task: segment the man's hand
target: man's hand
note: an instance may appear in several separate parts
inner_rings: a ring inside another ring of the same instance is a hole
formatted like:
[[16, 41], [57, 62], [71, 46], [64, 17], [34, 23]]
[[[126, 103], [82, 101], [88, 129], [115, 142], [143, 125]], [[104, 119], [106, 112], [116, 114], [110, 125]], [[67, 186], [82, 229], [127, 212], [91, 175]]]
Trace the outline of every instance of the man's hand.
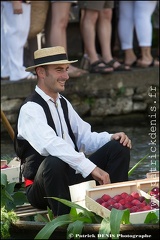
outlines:
[[132, 148], [131, 141], [128, 137], [124, 132], [118, 132], [120, 133], [116, 133], [112, 135], [111, 139], [114, 140], [112, 139], [119, 140], [122, 145], [123, 143], [123, 146], [126, 146], [130, 148], [131, 149]]
[[110, 180], [109, 174], [98, 167], [96, 167], [91, 173], [92, 177], [97, 181], [98, 181], [100, 185], [107, 184], [111, 183]]

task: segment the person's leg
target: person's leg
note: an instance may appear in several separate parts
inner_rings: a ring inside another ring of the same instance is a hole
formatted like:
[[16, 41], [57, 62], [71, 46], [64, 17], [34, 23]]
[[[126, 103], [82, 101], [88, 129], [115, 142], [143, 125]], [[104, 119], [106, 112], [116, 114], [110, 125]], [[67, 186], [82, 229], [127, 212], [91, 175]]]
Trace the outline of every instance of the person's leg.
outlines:
[[[66, 50], [67, 53], [67, 28], [69, 20], [69, 15], [71, 6], [71, 2], [63, 2], [55, 1], [57, 2], [52, 2], [51, 6], [52, 10], [51, 17], [51, 21], [50, 40], [50, 45], [53, 46], [58, 46], [56, 45], [63, 46]], [[69, 76], [72, 77], [78, 77], [87, 72], [76, 67], [72, 65], [70, 65], [68, 72]]]
[[137, 58], [133, 50], [133, 43], [134, 25], [134, 14], [133, 16], [134, 11], [134, 7], [135, 1], [120, 1], [119, 4], [119, 16], [118, 27], [118, 31], [121, 47], [124, 52], [125, 57], [124, 62], [125, 64], [130, 66], [131, 65], [135, 62]]
[[159, 4], [160, 4], [158, 0], [157, 3], [157, 4], [152, 16], [153, 16], [153, 26], [155, 37], [155, 44], [157, 47], [157, 51], [156, 56], [157, 54], [157, 60], [160, 60], [159, 45], [159, 13], [160, 9], [159, 8]]
[[105, 8], [99, 12], [99, 16], [97, 26], [97, 30], [99, 41], [100, 43], [103, 60], [106, 62], [110, 62], [108, 61], [112, 60], [111, 45], [111, 36], [112, 28], [111, 24], [112, 16], [112, 9], [110, 8]]
[[97, 55], [96, 49], [95, 46], [95, 42], [96, 28], [96, 24], [98, 17], [98, 11], [87, 9], [85, 9], [83, 15], [83, 19], [81, 19], [81, 31], [83, 39], [85, 51], [89, 57], [90, 61], [91, 64], [99, 59]]
[[[130, 150], [128, 147], [124, 147], [120, 142], [115, 140], [111, 140], [111, 141], [107, 143], [103, 146], [97, 151], [88, 158], [100, 168], [109, 173], [110, 177], [111, 183], [119, 182], [128, 181], [128, 175], [130, 160]], [[81, 174], [71, 174], [72, 177], [70, 179], [70, 185], [71, 185], [86, 181], [93, 180], [93, 178], [90, 173], [86, 178], [83, 178]], [[97, 184], [99, 185], [98, 181]]]
[[[156, 7], [156, 1], [144, 1], [146, 2], [140, 1], [136, 1], [135, 4], [135, 13], [134, 11], [135, 26], [138, 40], [140, 48], [141, 48], [141, 59], [138, 60], [138, 63], [143, 67], [148, 66], [153, 62], [153, 58], [151, 53], [152, 39], [152, 25], [151, 18], [154, 11]], [[159, 61], [156, 61], [152, 64], [159, 66]]]
[[50, 38], [50, 42], [51, 46], [55, 46], [59, 45], [64, 47], [66, 50], [67, 52], [67, 44], [66, 29], [68, 25], [69, 17], [69, 13], [71, 5], [71, 3], [69, 2], [62, 2], [56, 1], [51, 4], [52, 13], [51, 20], [51, 25]]
[[25, 67], [23, 66], [24, 58], [23, 60], [24, 54], [24, 46], [27, 40], [30, 24], [30, 12], [31, 8], [30, 4], [22, 3], [23, 10], [23, 14], [13, 14], [13, 13], [12, 3], [8, 1], [4, 2], [5, 6], [4, 11], [5, 9], [6, 23], [5, 21], [6, 33], [6, 40], [8, 48], [9, 60], [10, 78], [11, 81], [14, 81], [22, 79], [28, 77], [29, 73], [25, 71]]
[[1, 79], [8, 80], [10, 75], [9, 67], [8, 66], [9, 62], [8, 55], [8, 48], [6, 38], [6, 36], [5, 31], [6, 33], [5, 24], [6, 20], [5, 9], [4, 10], [5, 6], [5, 3], [3, 2], [1, 2]]
[[105, 8], [99, 12], [98, 22], [97, 27], [97, 31], [100, 44], [101, 48], [102, 56], [103, 60], [112, 67], [113, 67], [114, 70], [129, 70], [129, 67], [127, 66], [123, 66], [116, 60], [114, 60], [111, 51], [111, 39], [112, 27], [111, 23], [112, 17], [112, 8]]
[[26, 192], [29, 202], [35, 207], [42, 209], [46, 209], [48, 205], [53, 212], [55, 216], [69, 213], [70, 209], [65, 205], [51, 198], [45, 198], [48, 197], [56, 197], [68, 200], [70, 200], [69, 185], [69, 177], [71, 177], [70, 169], [69, 165], [64, 162], [60, 159], [56, 157], [50, 156], [48, 156], [41, 164], [39, 168], [35, 177], [34, 182], [31, 186], [28, 187]]
[[[93, 64], [99, 61], [100, 60], [96, 50], [95, 40], [96, 38], [96, 25], [98, 17], [99, 11], [87, 9], [86, 8], [83, 12], [83, 17], [81, 20], [81, 31], [83, 39], [85, 52], [86, 53], [88, 57], [90, 62], [90, 66], [94, 66], [91, 64]], [[113, 69], [109, 67], [107, 68], [104, 63], [99, 63], [96, 67], [100, 69], [101, 68], [102, 68], [104, 72], [109, 72], [113, 71]], [[98, 70], [97, 71], [98, 73]]]
[[110, 177], [111, 183], [126, 181], [128, 181], [128, 173], [130, 161], [130, 150], [128, 147], [124, 147], [119, 141], [113, 140], [106, 144], [96, 152], [88, 158], [93, 162], [99, 167], [109, 173]]
[[[70, 198], [69, 185], [71, 185], [91, 180], [93, 180], [91, 173], [87, 178], [83, 178], [81, 174], [76, 174], [74, 169], [70, 168], [68, 164], [67, 164], [57, 157], [49, 156], [42, 162], [35, 177], [34, 182], [31, 186], [27, 187], [26, 193], [28, 200], [33, 206], [38, 208], [45, 209], [49, 206], [53, 212], [55, 216], [69, 213], [70, 208], [63, 204], [57, 201], [46, 197], [55, 197], [62, 198], [67, 200], [71, 200]], [[130, 152], [129, 148], [125, 147], [117, 141], [113, 140], [99, 149], [99, 150], [88, 158], [93, 162], [99, 167], [109, 173], [111, 181], [111, 183], [117, 182], [128, 181], [128, 172], [130, 160]]]

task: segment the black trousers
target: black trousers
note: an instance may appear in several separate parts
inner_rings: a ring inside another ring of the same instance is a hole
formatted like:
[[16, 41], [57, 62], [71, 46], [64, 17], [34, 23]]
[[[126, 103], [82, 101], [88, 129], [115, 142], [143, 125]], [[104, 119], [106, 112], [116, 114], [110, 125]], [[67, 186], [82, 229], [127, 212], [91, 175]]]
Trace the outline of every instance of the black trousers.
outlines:
[[[27, 187], [26, 192], [28, 200], [32, 206], [42, 209], [46, 209], [48, 205], [48, 207], [52, 210], [54, 215], [56, 216], [69, 213], [70, 208], [63, 204], [51, 198], [44, 198], [47, 197], [56, 197], [71, 200], [70, 198], [69, 185], [71, 185], [91, 180], [93, 180], [91, 174], [84, 179], [81, 174], [75, 174], [75, 170], [73, 169], [67, 164], [60, 159], [56, 157], [52, 156], [47, 156], [41, 164], [38, 170], [34, 180], [33, 184]], [[128, 180], [128, 173], [130, 161], [130, 148], [125, 147], [116, 140], [112, 140], [103, 146], [97, 151], [88, 158], [99, 167], [109, 173], [110, 177], [111, 183], [119, 182]]]

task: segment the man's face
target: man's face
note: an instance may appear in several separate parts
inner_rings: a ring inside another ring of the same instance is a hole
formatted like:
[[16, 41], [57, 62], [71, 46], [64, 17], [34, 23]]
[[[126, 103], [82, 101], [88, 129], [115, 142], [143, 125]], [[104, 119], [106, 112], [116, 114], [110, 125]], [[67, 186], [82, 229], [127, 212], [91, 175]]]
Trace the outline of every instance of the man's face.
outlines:
[[47, 92], [49, 92], [56, 93], [61, 92], [65, 90], [65, 84], [68, 79], [69, 79], [68, 72], [69, 64], [56, 64], [51, 65], [48, 65], [40, 68], [43, 68], [43, 79], [41, 76], [40, 79], [41, 89], [43, 86], [43, 90], [47, 90]]

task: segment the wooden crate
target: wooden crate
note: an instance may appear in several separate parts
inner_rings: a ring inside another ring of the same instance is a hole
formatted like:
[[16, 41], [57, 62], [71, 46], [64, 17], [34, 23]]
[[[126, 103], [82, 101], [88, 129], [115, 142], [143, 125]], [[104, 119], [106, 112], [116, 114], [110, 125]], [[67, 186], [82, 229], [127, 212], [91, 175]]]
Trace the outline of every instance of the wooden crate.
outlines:
[[[157, 178], [155, 179], [149, 179], [137, 180], [125, 182], [110, 184], [94, 187], [96, 188], [89, 189], [86, 191], [85, 204], [88, 209], [94, 212], [104, 218], [105, 217], [109, 217], [110, 215], [110, 210], [109, 210], [98, 203], [97, 204], [96, 199], [102, 197], [103, 194], [107, 194], [113, 197], [118, 194], [120, 194], [123, 192], [125, 192], [129, 194], [133, 192], [137, 192], [141, 195], [147, 198], [151, 198], [151, 197], [147, 192], [151, 190], [153, 187], [153, 183], [155, 187], [156, 186], [159, 186], [159, 179]], [[155, 210], [144, 211], [142, 212], [130, 213], [130, 222], [134, 224], [138, 224], [143, 223], [146, 217], [149, 212], [155, 212], [159, 213], [159, 209], [155, 209]], [[152, 200], [158, 204], [159, 204], [159, 201], [155, 199]]]
[[[11, 160], [9, 164], [7, 164], [7, 160], [1, 160], [1, 168], [3, 165], [7, 165], [7, 168], [1, 169], [1, 173], [3, 173], [7, 175], [7, 180], [9, 183], [16, 182], [14, 183], [19, 183], [20, 167], [20, 162], [19, 158], [16, 157], [12, 160]], [[24, 179], [22, 176], [22, 181], [24, 181]]]

